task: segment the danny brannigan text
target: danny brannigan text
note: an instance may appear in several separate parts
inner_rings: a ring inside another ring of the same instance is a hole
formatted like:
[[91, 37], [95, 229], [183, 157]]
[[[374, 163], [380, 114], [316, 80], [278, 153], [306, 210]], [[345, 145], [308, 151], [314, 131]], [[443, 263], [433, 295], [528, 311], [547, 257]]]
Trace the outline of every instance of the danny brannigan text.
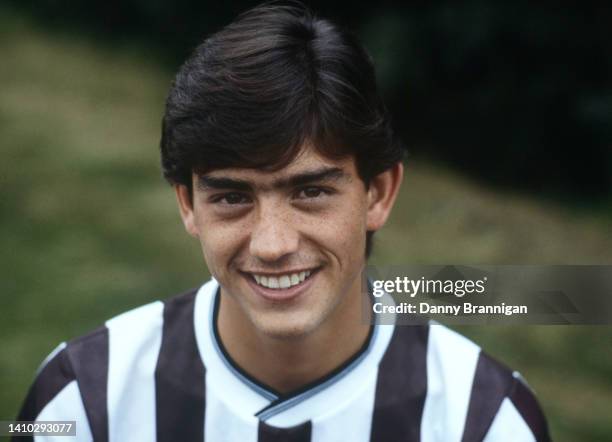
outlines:
[[404, 302], [394, 305], [386, 305], [380, 303], [374, 303], [372, 307], [375, 314], [384, 314], [388, 313], [395, 314], [425, 314], [464, 315], [493, 314], [502, 314], [506, 316], [510, 316], [516, 314], [528, 314], [528, 308], [524, 305], [507, 305], [503, 303], [496, 305], [477, 305], [467, 302], [460, 305], [437, 305], [421, 302], [417, 305]]

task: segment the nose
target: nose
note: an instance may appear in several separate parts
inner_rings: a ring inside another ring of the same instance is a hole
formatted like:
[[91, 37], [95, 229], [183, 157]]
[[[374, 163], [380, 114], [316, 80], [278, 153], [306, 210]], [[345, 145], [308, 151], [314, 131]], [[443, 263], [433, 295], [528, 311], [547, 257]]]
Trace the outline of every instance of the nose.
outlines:
[[296, 252], [297, 252], [299, 244], [299, 234], [297, 230], [297, 226], [292, 222], [290, 214], [288, 210], [283, 210], [280, 206], [283, 204], [260, 204], [254, 225], [251, 234], [249, 249], [251, 255], [265, 262], [275, 262]]

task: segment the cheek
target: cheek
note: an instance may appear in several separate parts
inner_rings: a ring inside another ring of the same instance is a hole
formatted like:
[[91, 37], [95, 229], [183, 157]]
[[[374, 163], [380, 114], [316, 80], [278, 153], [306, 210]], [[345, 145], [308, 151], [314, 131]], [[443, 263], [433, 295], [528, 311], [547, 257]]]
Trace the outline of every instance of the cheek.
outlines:
[[210, 271], [215, 275], [221, 275], [225, 272], [225, 268], [229, 262], [241, 249], [244, 239], [246, 229], [240, 226], [235, 226], [220, 222], [209, 221], [200, 223], [198, 229], [200, 233], [199, 237], [205, 260]]
[[349, 255], [349, 259], [355, 256], [362, 257], [358, 250], [365, 247], [366, 219], [365, 206], [358, 200], [349, 200], [347, 199], [330, 210], [323, 216], [318, 216], [308, 222], [309, 237], [316, 238], [316, 242], [332, 253], [339, 259], [343, 256]]

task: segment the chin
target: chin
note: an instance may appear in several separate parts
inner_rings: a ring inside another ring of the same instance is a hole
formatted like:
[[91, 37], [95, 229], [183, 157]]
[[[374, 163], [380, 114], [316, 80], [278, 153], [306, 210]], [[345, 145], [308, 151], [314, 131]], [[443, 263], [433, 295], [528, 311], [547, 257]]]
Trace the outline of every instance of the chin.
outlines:
[[311, 318], [293, 318], [285, 316], [283, 317], [254, 318], [254, 325], [262, 334], [270, 338], [282, 340], [299, 340], [306, 337], [318, 328], [319, 323]]

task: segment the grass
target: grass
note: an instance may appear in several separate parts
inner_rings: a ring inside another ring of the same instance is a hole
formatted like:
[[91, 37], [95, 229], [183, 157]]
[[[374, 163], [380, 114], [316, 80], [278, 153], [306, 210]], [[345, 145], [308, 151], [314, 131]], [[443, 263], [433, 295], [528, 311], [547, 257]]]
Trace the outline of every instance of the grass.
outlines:
[[[19, 19], [4, 27], [0, 49], [4, 63], [0, 75], [0, 149], [4, 161], [0, 162], [0, 239], [3, 249], [0, 259], [0, 341], [4, 349], [0, 356], [0, 420], [13, 418], [40, 362], [60, 341], [85, 333], [119, 312], [199, 284], [207, 275], [198, 246], [184, 234], [170, 188], [161, 180], [158, 162], [159, 122], [171, 74], [135, 51], [118, 51], [85, 41], [77, 41], [42, 33]], [[596, 212], [570, 210], [531, 196], [494, 192], [436, 165], [408, 162], [406, 180], [396, 209], [387, 227], [376, 236], [375, 263], [490, 264], [612, 264], [612, 220]], [[536, 390], [550, 420], [554, 438], [559, 441], [601, 441], [612, 436], [612, 329], [608, 327], [572, 327], [546, 326], [514, 327], [459, 327], [462, 332], [477, 340], [488, 352], [521, 371]]]

